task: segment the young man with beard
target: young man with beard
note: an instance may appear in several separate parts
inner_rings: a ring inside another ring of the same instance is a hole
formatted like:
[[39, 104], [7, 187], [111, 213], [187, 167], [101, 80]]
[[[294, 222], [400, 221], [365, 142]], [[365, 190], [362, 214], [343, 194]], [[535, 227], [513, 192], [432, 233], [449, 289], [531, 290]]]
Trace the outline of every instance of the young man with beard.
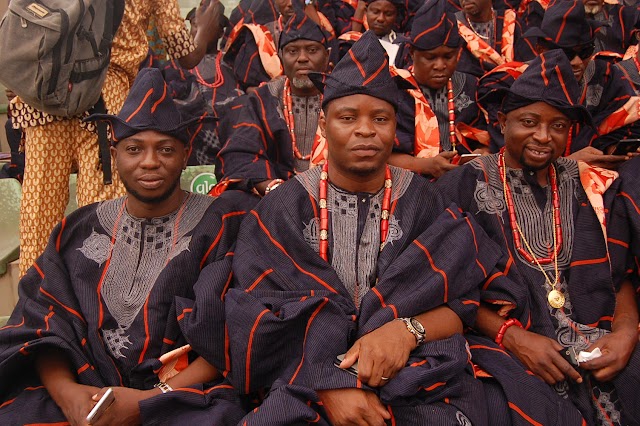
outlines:
[[417, 173], [438, 178], [447, 171], [455, 168], [461, 159], [457, 154], [488, 153], [489, 136], [486, 130], [486, 123], [475, 101], [478, 77], [455, 70], [463, 42], [458, 32], [454, 15], [446, 10], [446, 0], [428, 0], [418, 11], [413, 22], [410, 35], [410, 52], [414, 64], [407, 70], [393, 70], [409, 83], [411, 87], [400, 94], [398, 112], [397, 141], [389, 164], [407, 168]]
[[[234, 424], [243, 414], [232, 387], [220, 383], [226, 368], [224, 318], [221, 302], [200, 307], [197, 302], [203, 293], [222, 294], [231, 272], [231, 251], [249, 196], [240, 192], [225, 194], [225, 200], [184, 192], [179, 185], [181, 172], [186, 165], [190, 135], [200, 119], [182, 121], [159, 70], [150, 68], [140, 71], [119, 115], [94, 115], [91, 119], [109, 121], [112, 131], [112, 155], [128, 195], [83, 207], [66, 218], [54, 230], [45, 251], [20, 282], [20, 299], [7, 325], [0, 330], [0, 424], [57, 423], [86, 424], [85, 417], [109, 386], [113, 389], [116, 399], [99, 420], [99, 425], [148, 423], [179, 424], [190, 421], [198, 423]], [[207, 361], [198, 355], [207, 353]]]
[[231, 381], [239, 390], [262, 401], [242, 422], [247, 425], [287, 424], [352, 425], [488, 424], [482, 395], [472, 374], [465, 342], [459, 334], [464, 324], [473, 324], [478, 286], [489, 275], [500, 252], [475, 224], [474, 219], [441, 202], [442, 197], [427, 180], [409, 171], [387, 165], [395, 135], [395, 112], [398, 90], [389, 72], [388, 58], [376, 36], [369, 30], [327, 76], [312, 74], [313, 81], [324, 89], [322, 131], [328, 142], [326, 163], [295, 176], [268, 196], [249, 214], [238, 237], [233, 266], [236, 283], [224, 298], [230, 337]]
[[[106, 163], [102, 164], [99, 153], [98, 138], [92, 125], [82, 124], [85, 113], [70, 117], [55, 116], [39, 110], [23, 102], [18, 95], [13, 101], [10, 110], [14, 126], [22, 129], [24, 133], [24, 149], [26, 157], [23, 189], [20, 213], [20, 274], [24, 275], [44, 249], [48, 237], [56, 223], [62, 219], [69, 197], [69, 176], [73, 168], [78, 168], [77, 190], [78, 206], [124, 195], [124, 190], [115, 172], [112, 177], [113, 183], [106, 182], [104, 173], [109, 165], [107, 155], [101, 157]], [[118, 113], [149, 50], [149, 42], [146, 35], [150, 20], [153, 19], [170, 57], [179, 61], [182, 66], [190, 69], [199, 63], [213, 34], [211, 30], [214, 25], [216, 1], [204, 1], [197, 13], [201, 25], [195, 39], [191, 38], [181, 16], [178, 1], [128, 0], [124, 3], [124, 14], [111, 46], [110, 63], [102, 90], [106, 110], [111, 113]], [[13, 88], [17, 93], [19, 88]]]
[[322, 95], [308, 78], [309, 72], [326, 72], [329, 63], [328, 34], [302, 11], [297, 11], [285, 27], [280, 37], [280, 54], [284, 68], [285, 76], [273, 80], [257, 89], [254, 93], [238, 98], [230, 108], [232, 113], [225, 117], [221, 126], [223, 130], [221, 135], [224, 145], [219, 154], [222, 164], [223, 180], [217, 189], [225, 188], [230, 185], [263, 195], [297, 173], [308, 169], [312, 159], [312, 149], [315, 139], [319, 136], [318, 123]]
[[484, 157], [447, 174], [438, 181], [452, 200], [476, 219], [493, 240], [500, 244], [505, 255], [498, 272], [484, 284], [474, 333], [467, 334], [478, 376], [482, 378], [489, 405], [494, 413], [492, 425], [517, 424], [523, 418], [535, 424], [590, 425], [621, 425], [638, 424], [640, 404], [639, 386], [640, 352], [638, 345], [638, 310], [632, 285], [626, 277], [626, 261], [610, 254], [609, 245], [617, 244], [606, 227], [610, 206], [603, 195], [608, 188], [617, 185], [617, 173], [563, 157], [573, 122], [586, 124], [591, 120], [587, 108], [580, 104], [581, 90], [572, 75], [571, 65], [562, 50], [550, 50], [536, 58], [505, 94], [499, 117], [506, 144], [499, 154]]

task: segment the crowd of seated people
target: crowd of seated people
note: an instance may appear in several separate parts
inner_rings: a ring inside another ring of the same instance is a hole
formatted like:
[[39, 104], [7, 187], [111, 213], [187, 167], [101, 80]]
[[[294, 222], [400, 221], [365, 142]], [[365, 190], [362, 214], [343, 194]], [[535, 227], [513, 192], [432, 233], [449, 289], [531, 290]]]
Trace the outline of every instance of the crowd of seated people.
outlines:
[[[107, 123], [116, 187], [59, 221], [32, 255], [18, 286], [19, 300], [6, 325], [0, 327], [0, 424], [155, 424], [276, 425], [640, 425], [640, 180], [639, 11], [635, 5], [575, 0], [425, 0], [242, 0], [227, 18], [219, 1], [205, 0], [188, 14], [190, 33], [171, 8], [155, 17], [167, 50], [140, 61], [118, 105], [70, 119], [51, 117], [39, 130], [23, 122], [24, 114], [41, 114], [16, 96], [10, 105], [17, 138], [25, 138], [28, 173], [33, 134], [43, 139], [48, 126], [77, 126], [87, 134], [99, 123]], [[182, 171], [194, 164], [213, 165], [219, 181], [207, 196], [180, 189]], [[154, 0], [135, 0], [143, 9], [125, 8], [126, 35], [114, 41], [113, 51], [126, 51], [149, 18], [141, 15]]]

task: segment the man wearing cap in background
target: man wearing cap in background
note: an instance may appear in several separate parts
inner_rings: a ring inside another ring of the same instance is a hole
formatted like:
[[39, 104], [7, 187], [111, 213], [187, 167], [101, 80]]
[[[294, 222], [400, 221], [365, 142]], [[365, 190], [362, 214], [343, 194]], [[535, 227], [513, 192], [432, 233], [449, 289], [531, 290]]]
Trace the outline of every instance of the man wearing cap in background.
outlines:
[[475, 102], [478, 77], [455, 70], [463, 42], [459, 35], [454, 15], [446, 11], [446, 0], [429, 0], [418, 11], [414, 19], [411, 31], [410, 52], [413, 64], [409, 70], [393, 70], [410, 83], [413, 88], [403, 91], [399, 99], [398, 112], [397, 141], [389, 163], [418, 173], [438, 177], [457, 166], [451, 163], [457, 153], [463, 154], [488, 152], [489, 135], [486, 130], [486, 122]]
[[[425, 179], [409, 171], [387, 165], [395, 134], [395, 110], [398, 91], [390, 74], [387, 56], [374, 33], [367, 31], [329, 76], [311, 75], [315, 83], [324, 88], [322, 131], [328, 142], [327, 162], [291, 179], [263, 199], [243, 224], [236, 248], [233, 268], [237, 283], [225, 296], [227, 323], [231, 339], [232, 383], [245, 393], [259, 395], [271, 390], [260, 406], [245, 418], [246, 424], [301, 424], [308, 421], [323, 425], [368, 424], [422, 425], [427, 424], [487, 424], [483, 395], [470, 371], [466, 344], [459, 334], [464, 324], [473, 323], [478, 287], [499, 258], [499, 250], [469, 218], [452, 205], [448, 210], [439, 193]], [[342, 361], [335, 357], [346, 353]]]
[[615, 64], [622, 72], [627, 80], [630, 82], [634, 89], [636, 95], [640, 95], [640, 52], [637, 44], [640, 39], [640, 18], [636, 22], [632, 31], [632, 35], [636, 44], [632, 45], [627, 51], [624, 56], [625, 59]]
[[[100, 420], [102, 424], [161, 423], [165, 424], [216, 419], [216, 424], [235, 424], [242, 415], [234, 392], [229, 385], [213, 388], [225, 371], [224, 312], [220, 301], [217, 305], [197, 306], [200, 295], [210, 292], [222, 293], [231, 272], [230, 252], [245, 209], [246, 194], [228, 192], [223, 200], [185, 192], [179, 186], [181, 171], [186, 166], [188, 140], [199, 119], [181, 120], [159, 70], [151, 68], [141, 70], [119, 115], [94, 115], [89, 119], [109, 121], [112, 129], [112, 154], [128, 195], [80, 208], [55, 228], [44, 253], [20, 282], [20, 299], [7, 325], [0, 330], [0, 424], [69, 422], [80, 425], [107, 387], [113, 387], [116, 399]], [[206, 360], [198, 356], [201, 351], [213, 355]]]
[[[276, 4], [270, 0], [253, 0], [246, 4], [242, 0], [231, 14], [230, 23], [234, 26], [229, 30], [229, 34], [225, 41], [223, 61], [232, 69], [234, 75], [242, 90], [248, 93], [255, 90], [260, 84], [282, 75], [282, 66], [278, 57], [278, 50], [274, 40], [274, 36], [265, 25], [271, 22], [278, 22], [280, 18], [288, 13], [288, 9], [278, 9]], [[244, 6], [248, 7], [238, 22], [233, 22], [234, 12], [242, 8]]]
[[243, 90], [248, 93], [252, 93], [262, 84], [283, 74], [283, 65], [278, 54], [281, 47], [280, 36], [285, 27], [296, 12], [305, 14], [310, 19], [322, 27], [327, 33], [327, 41], [335, 39], [333, 29], [328, 19], [318, 12], [313, 1], [297, 0], [278, 0], [274, 2], [280, 14], [277, 19], [263, 22], [266, 10], [261, 4], [271, 0], [257, 0], [249, 7], [249, 12], [256, 10], [260, 14], [247, 14], [243, 20], [232, 30], [224, 50], [225, 52], [224, 61], [231, 66], [238, 82]]
[[225, 188], [229, 185], [263, 195], [295, 174], [309, 168], [314, 140], [319, 137], [318, 121], [322, 95], [308, 78], [309, 72], [326, 72], [329, 63], [328, 34], [298, 7], [282, 32], [280, 40], [281, 46], [280, 53], [286, 76], [271, 81], [251, 94], [238, 98], [231, 107], [232, 114], [225, 117], [222, 125], [227, 131], [223, 137], [224, 145], [219, 154], [222, 164], [223, 180], [218, 188]]
[[[609, 186], [616, 185], [616, 173], [562, 157], [573, 122], [587, 124], [591, 117], [580, 101], [581, 90], [572, 74], [571, 64], [561, 50], [550, 50], [536, 58], [510, 88], [503, 102], [499, 118], [506, 145], [499, 154], [483, 157], [445, 175], [438, 182], [462, 209], [469, 212], [506, 254], [499, 271], [484, 284], [475, 330], [480, 334], [467, 334], [479, 378], [483, 377], [487, 399], [493, 413], [492, 424], [513, 424], [524, 418], [539, 424], [584, 424], [582, 418], [589, 424], [639, 424], [640, 352], [638, 348], [638, 311], [632, 286], [626, 278], [626, 263], [609, 255], [605, 214], [610, 210], [602, 195]], [[567, 360], [575, 355], [586, 357], [579, 363]]]
[[[611, 151], [610, 147], [622, 139], [640, 134], [638, 127], [638, 100], [633, 89], [620, 70], [609, 62], [592, 56], [594, 52], [594, 31], [591, 23], [586, 20], [584, 8], [580, 1], [558, 1], [547, 9], [540, 28], [532, 28], [523, 36], [534, 43], [540, 52], [558, 48], [562, 50], [570, 61], [573, 74], [579, 85], [580, 91], [579, 100], [589, 111], [593, 119], [593, 126], [576, 125], [568, 144], [566, 154], [575, 153], [586, 148], [598, 154]], [[513, 63], [495, 69], [481, 79], [478, 94], [481, 105], [488, 113], [492, 142], [498, 148], [502, 146], [502, 140], [496, 115], [500, 102], [500, 96], [494, 97], [491, 93], [510, 86], [526, 67], [526, 63]], [[605, 159], [608, 167], [615, 167], [625, 157]]]

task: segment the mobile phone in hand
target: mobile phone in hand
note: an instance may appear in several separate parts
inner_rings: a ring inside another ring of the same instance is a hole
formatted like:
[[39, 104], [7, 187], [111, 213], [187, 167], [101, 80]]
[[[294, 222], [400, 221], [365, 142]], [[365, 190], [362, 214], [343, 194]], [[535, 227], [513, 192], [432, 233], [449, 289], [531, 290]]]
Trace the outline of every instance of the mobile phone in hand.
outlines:
[[112, 388], [108, 388], [104, 394], [96, 404], [87, 416], [86, 421], [90, 424], [97, 421], [111, 404], [115, 401], [115, 396]]
[[572, 367], [577, 368], [579, 365], [575, 348], [571, 347], [564, 347], [560, 352], [560, 354]]
[[[358, 362], [355, 362], [352, 366], [344, 370], [348, 372], [357, 377], [358, 375]], [[339, 368], [342, 361], [343, 361], [346, 354], [339, 354], [334, 361], [334, 366], [338, 367]]]
[[626, 155], [630, 153], [635, 152], [640, 148], [640, 139], [626, 139], [619, 141], [615, 146], [615, 150], [611, 153], [614, 155]]

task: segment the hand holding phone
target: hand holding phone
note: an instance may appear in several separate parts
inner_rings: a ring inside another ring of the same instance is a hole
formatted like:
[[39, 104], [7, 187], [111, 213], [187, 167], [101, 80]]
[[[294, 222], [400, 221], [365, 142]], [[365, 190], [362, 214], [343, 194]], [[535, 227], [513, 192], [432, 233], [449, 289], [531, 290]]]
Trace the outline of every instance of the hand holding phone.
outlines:
[[[358, 375], [358, 362], [356, 361], [351, 367], [344, 369], [344, 370], [357, 377]], [[334, 361], [334, 366], [341, 368], [340, 365], [344, 359], [344, 358], [346, 354], [341, 354], [335, 357], [337, 358]]]
[[93, 408], [87, 416], [86, 421], [90, 424], [97, 421], [111, 404], [115, 401], [115, 396], [112, 388], [108, 388], [107, 390]]
[[615, 146], [615, 150], [611, 153], [614, 155], [626, 155], [630, 153], [637, 152], [640, 147], [640, 139], [626, 139], [619, 141]]
[[574, 347], [565, 347], [560, 351], [560, 355], [579, 373], [584, 380], [589, 377], [589, 372], [579, 367], [580, 364], [578, 354]]

